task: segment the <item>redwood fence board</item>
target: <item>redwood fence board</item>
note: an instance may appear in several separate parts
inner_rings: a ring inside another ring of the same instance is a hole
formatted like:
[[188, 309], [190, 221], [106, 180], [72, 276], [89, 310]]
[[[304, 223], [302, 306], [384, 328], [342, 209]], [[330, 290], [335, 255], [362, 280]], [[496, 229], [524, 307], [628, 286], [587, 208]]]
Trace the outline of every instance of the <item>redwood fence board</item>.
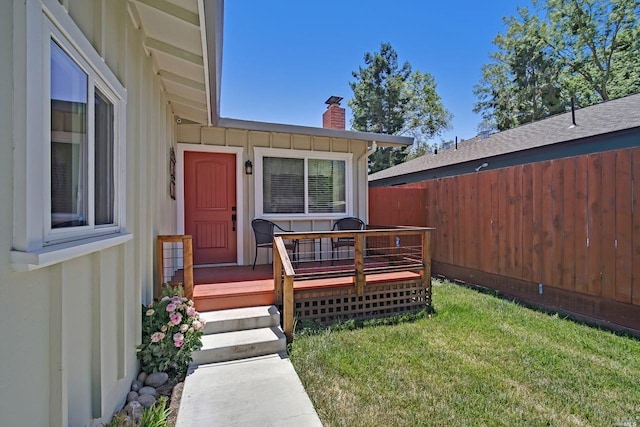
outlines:
[[539, 294], [538, 284], [562, 291], [561, 295], [588, 295], [591, 302], [603, 298], [640, 309], [640, 148], [627, 148], [569, 158], [557, 159], [511, 167], [425, 181], [407, 186], [370, 188], [370, 222], [376, 224], [428, 226], [435, 227], [432, 237], [432, 254], [435, 265], [448, 265], [527, 283], [537, 288], [527, 290], [527, 294]]

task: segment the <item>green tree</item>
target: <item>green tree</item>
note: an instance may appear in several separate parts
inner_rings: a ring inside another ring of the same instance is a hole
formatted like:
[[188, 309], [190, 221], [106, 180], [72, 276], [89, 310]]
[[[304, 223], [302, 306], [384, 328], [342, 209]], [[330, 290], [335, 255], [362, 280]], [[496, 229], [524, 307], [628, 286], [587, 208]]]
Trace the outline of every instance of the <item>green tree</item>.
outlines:
[[491, 54], [492, 62], [483, 66], [481, 79], [474, 91], [478, 99], [473, 111], [481, 113], [485, 124], [491, 123], [501, 130], [567, 110], [571, 97], [575, 97], [579, 107], [640, 91], [640, 32], [637, 21], [640, 8], [638, 0], [548, 0], [535, 3], [537, 14], [533, 14], [526, 8], [519, 8], [517, 17], [504, 18], [508, 28], [505, 35], [500, 34], [493, 40], [499, 51]]
[[[437, 135], [449, 126], [451, 115], [444, 107], [436, 89], [435, 79], [430, 74], [417, 71], [413, 72], [408, 61], [399, 66], [397, 52], [387, 43], [382, 43], [379, 52], [367, 52], [364, 56], [365, 66], [352, 73], [355, 81], [349, 83], [354, 97], [347, 102], [353, 111], [352, 128], [359, 131], [398, 135], [410, 135], [415, 137], [419, 144]], [[406, 161], [407, 149], [384, 147], [377, 150], [369, 159], [369, 171], [375, 172]]]

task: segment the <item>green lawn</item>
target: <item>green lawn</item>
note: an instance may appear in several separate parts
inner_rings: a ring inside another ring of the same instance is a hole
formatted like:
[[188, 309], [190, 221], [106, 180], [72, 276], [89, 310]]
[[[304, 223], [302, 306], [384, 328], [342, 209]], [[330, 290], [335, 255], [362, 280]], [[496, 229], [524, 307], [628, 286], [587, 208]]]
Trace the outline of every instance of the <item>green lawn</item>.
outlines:
[[446, 282], [434, 281], [434, 315], [390, 326], [370, 326], [353, 330], [336, 328], [312, 333], [299, 333], [291, 346], [290, 357], [325, 426], [475, 426], [479, 425], [528, 426], [640, 426], [640, 340], [624, 337], [535, 311], [501, 299]]

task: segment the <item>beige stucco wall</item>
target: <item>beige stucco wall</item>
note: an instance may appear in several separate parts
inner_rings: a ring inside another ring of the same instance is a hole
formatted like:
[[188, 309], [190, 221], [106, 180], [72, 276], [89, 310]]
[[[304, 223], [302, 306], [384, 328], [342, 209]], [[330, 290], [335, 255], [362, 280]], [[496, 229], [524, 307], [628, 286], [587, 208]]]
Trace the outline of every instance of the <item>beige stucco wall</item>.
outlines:
[[[371, 145], [371, 141], [313, 136], [282, 132], [259, 131], [214, 127], [202, 127], [198, 125], [178, 125], [178, 144], [184, 146], [189, 143], [189, 151], [200, 149], [190, 144], [199, 144], [204, 147], [242, 147], [242, 165], [247, 160], [254, 162], [254, 148], [258, 147], [323, 152], [352, 153], [352, 205], [347, 209], [349, 213], [367, 221], [367, 148]], [[251, 220], [256, 217], [255, 198], [255, 175], [242, 175], [243, 201], [238, 201], [243, 207], [242, 227], [244, 231], [241, 237], [243, 249], [242, 258], [239, 262], [247, 265], [253, 262], [255, 247], [251, 226]], [[321, 219], [309, 216], [299, 219], [274, 220], [282, 227], [296, 231], [314, 231], [331, 230], [334, 219]], [[259, 251], [258, 263], [268, 263], [266, 251]]]
[[0, 172], [0, 249], [0, 426], [85, 426], [107, 421], [124, 398], [137, 369], [135, 347], [140, 338], [140, 303], [150, 301], [152, 294], [155, 234], [175, 232], [175, 203], [168, 198], [168, 149], [175, 140], [175, 126], [152, 68], [151, 58], [145, 55], [139, 30], [134, 28], [127, 14], [127, 0], [69, 0], [64, 2], [71, 16], [127, 90], [126, 137], [127, 231], [133, 234], [133, 239], [124, 244], [29, 272], [14, 272], [10, 260], [13, 232], [13, 161], [12, 144], [18, 146], [25, 142], [13, 138], [15, 124], [13, 98], [14, 8], [24, 8], [24, 2], [2, 2], [0, 8]]

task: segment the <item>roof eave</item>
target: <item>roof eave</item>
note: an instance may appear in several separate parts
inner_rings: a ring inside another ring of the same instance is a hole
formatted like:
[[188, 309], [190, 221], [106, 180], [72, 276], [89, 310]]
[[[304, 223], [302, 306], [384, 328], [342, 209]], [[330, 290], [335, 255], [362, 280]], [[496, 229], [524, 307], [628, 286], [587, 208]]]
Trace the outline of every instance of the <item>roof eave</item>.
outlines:
[[407, 146], [413, 144], [414, 138], [410, 137], [345, 130], [312, 127], [308, 126], [292, 125], [276, 123], [252, 121], [227, 118], [219, 118], [217, 124], [219, 127], [259, 131], [295, 134], [323, 137], [370, 141], [374, 141], [381, 146]]
[[209, 125], [217, 126], [220, 118], [220, 96], [222, 64], [224, 0], [199, 0], [200, 15], [204, 17], [204, 22], [202, 26], [204, 48], [203, 50], [206, 54], [205, 72], [207, 79], [207, 97], [209, 110], [208, 115]]

